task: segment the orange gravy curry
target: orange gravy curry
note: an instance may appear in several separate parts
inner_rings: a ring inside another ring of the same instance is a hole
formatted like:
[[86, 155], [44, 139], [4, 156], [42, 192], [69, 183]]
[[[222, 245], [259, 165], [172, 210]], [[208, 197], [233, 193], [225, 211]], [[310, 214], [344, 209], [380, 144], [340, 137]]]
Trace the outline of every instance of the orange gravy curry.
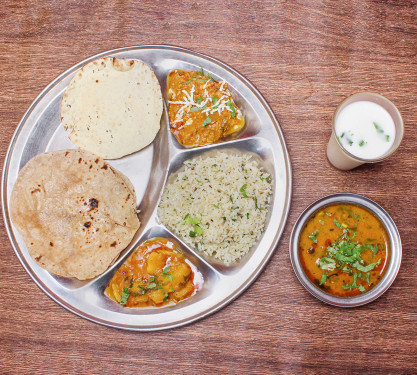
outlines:
[[299, 255], [303, 269], [310, 280], [329, 294], [345, 297], [358, 295], [367, 291], [377, 284], [382, 277], [388, 265], [389, 251], [389, 239], [385, 228], [378, 218], [365, 208], [352, 204], [335, 204], [326, 207], [313, 215], [306, 224], [301, 233], [299, 245]]
[[126, 307], [138, 307], [172, 305], [194, 294], [201, 288], [203, 279], [201, 274], [192, 264], [187, 262], [183, 255], [177, 250], [172, 242], [163, 238], [155, 238], [147, 241], [138, 246], [125, 262], [117, 271], [106, 288], [105, 293], [109, 298]]
[[204, 74], [203, 68], [201, 71], [192, 71], [174, 70], [169, 73], [167, 80], [169, 104], [169, 115], [171, 131], [182, 145], [187, 146], [196, 146], [210, 144], [215, 142], [224, 137], [237, 132], [243, 128], [245, 123], [242, 113], [233, 101], [228, 85], [225, 81], [217, 82], [209, 75]]

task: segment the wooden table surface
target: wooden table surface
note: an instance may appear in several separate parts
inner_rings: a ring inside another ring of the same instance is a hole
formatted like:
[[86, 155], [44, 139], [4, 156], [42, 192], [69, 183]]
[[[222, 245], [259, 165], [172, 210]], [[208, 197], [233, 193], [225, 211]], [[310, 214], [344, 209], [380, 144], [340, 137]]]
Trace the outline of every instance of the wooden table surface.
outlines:
[[[180, 2], [146, 1], [40, 1], [3, 0], [0, 6], [0, 124], [0, 153], [2, 164], [13, 132], [30, 104], [49, 82], [74, 64], [94, 54], [119, 47], [150, 44], [176, 45], [212, 56], [232, 66], [252, 82], [268, 101], [278, 119], [287, 143], [293, 170], [292, 204], [285, 230], [272, 258], [258, 279], [235, 301], [220, 311], [195, 323], [176, 329], [151, 333], [128, 332], [101, 326], [78, 317], [56, 304], [37, 287], [21, 266], [10, 244], [2, 221], [0, 232], [0, 372], [6, 374], [85, 374], [145, 373], [198, 374], [290, 374], [359, 373], [409, 374], [417, 372], [417, 281], [416, 176], [417, 154], [417, 2], [408, 0], [274, 1], [184, 1]], [[397, 279], [384, 295], [369, 305], [351, 309], [331, 307], [312, 297], [297, 280], [291, 267], [288, 248], [291, 229], [298, 216], [307, 204], [327, 194], [337, 192], [353, 192], [372, 198], [388, 211], [397, 224], [403, 242], [403, 260]], [[331, 118], [337, 104], [350, 94], [359, 91], [370, 91], [382, 94], [395, 103], [405, 120], [405, 136], [398, 152], [388, 160], [374, 165], [365, 165], [348, 172], [337, 171], [328, 164], [325, 152], [331, 129]]]

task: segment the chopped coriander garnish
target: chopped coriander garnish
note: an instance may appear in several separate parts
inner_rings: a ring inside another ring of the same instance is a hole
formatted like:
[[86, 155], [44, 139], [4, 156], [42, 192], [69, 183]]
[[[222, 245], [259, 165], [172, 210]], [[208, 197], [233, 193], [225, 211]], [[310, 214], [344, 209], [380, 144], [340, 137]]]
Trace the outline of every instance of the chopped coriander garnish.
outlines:
[[345, 134], [344, 132], [343, 132], [340, 137], [341, 138], [343, 138]]
[[204, 127], [209, 125], [212, 121], [213, 120], [209, 117], [208, 117], [203, 121], [202, 126]]
[[247, 184], [244, 184], [240, 189], [240, 191], [245, 198], [250, 198], [247, 194], [245, 190], [247, 186]]
[[323, 220], [319, 219], [319, 223], [322, 225], [324, 225], [325, 224]]
[[316, 231], [314, 232], [309, 236], [307, 237], [310, 238], [316, 245], [317, 243], [316, 235], [320, 232], [318, 230], [314, 230]]
[[182, 83], [185, 85], [192, 82], [193, 81], [207, 82], [209, 80], [207, 79], [196, 78], [192, 78], [189, 80]]
[[326, 282], [327, 278], [327, 276], [326, 272], [324, 272], [321, 278], [320, 285], [322, 285]]
[[334, 218], [334, 222], [335, 226], [341, 229], [343, 229], [342, 225], [335, 219]]
[[361, 147], [364, 146], [365, 142], [366, 141], [362, 140], [359, 142], [359, 146]]
[[194, 231], [190, 231], [189, 234], [190, 237], [195, 237], [196, 235]]
[[162, 272], [164, 275], [168, 273], [170, 269], [170, 266], [166, 266], [163, 270]]
[[122, 296], [120, 302], [121, 305], [125, 305], [127, 302], [127, 300], [130, 294], [130, 290], [126, 287], [123, 288]]
[[198, 75], [202, 75], [203, 76], [204, 75], [204, 71], [202, 67], [199, 68], [202, 70], [196, 71], [197, 76]]
[[365, 292], [367, 290], [360, 284], [358, 287], [358, 288], [361, 292]]
[[199, 96], [196, 101], [198, 103], [196, 104], [201, 104], [203, 100], [204, 99], [200, 96]]
[[213, 96], [212, 98], [212, 102], [215, 106], [218, 100], [217, 97]]
[[196, 223], [193, 227], [194, 231], [196, 235], [202, 235], [203, 233], [203, 229], [197, 224]]
[[193, 218], [189, 216], [191, 215], [187, 214], [184, 219], [186, 223], [190, 224], [188, 225], [192, 225], [199, 224], [201, 222], [201, 218]]
[[333, 215], [327, 212], [324, 213], [328, 216], [332, 216]]
[[150, 283], [147, 287], [146, 285], [146, 289], [153, 289], [157, 287], [157, 284], [154, 282]]
[[388, 135], [386, 135], [386, 141], [389, 142], [390, 136]]
[[236, 115], [236, 111], [234, 106], [232, 102], [231, 101], [230, 99], [226, 104], [228, 105], [231, 110], [232, 114], [231, 115], [233, 119]]
[[195, 107], [197, 106], [191, 107], [190, 112], [195, 112], [203, 110], [207, 108], [207, 105], [205, 105], [201, 107]]

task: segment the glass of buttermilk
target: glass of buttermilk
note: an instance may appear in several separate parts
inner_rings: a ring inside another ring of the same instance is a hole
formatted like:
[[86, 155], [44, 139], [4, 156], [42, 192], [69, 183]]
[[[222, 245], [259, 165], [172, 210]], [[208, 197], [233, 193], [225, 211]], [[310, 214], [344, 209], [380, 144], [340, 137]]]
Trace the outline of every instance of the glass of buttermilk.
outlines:
[[400, 113], [392, 102], [379, 94], [364, 92], [354, 94], [343, 101], [337, 108], [334, 114], [332, 124], [332, 132], [327, 149], [327, 156], [330, 163], [335, 167], [342, 170], [349, 170], [365, 163], [373, 163], [378, 162], [387, 158], [397, 150], [403, 137], [404, 129], [403, 121]]

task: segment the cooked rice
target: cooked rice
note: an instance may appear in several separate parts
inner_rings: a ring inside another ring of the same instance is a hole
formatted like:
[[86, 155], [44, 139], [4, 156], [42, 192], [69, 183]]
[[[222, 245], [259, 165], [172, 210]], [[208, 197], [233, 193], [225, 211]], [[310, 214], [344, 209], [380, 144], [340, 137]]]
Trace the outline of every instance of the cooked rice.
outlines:
[[[249, 154], [236, 155], [219, 152], [214, 156], [184, 161], [184, 168], [176, 176], [174, 181], [167, 184], [158, 208], [158, 214], [161, 222], [182, 238], [184, 242], [198, 250], [203, 252], [220, 260], [227, 265], [239, 259], [248, 252], [264, 231], [264, 225], [268, 210], [269, 199], [271, 192], [271, 180], [269, 174], [262, 170]], [[195, 225], [200, 220], [197, 226], [202, 229], [202, 233]]]

